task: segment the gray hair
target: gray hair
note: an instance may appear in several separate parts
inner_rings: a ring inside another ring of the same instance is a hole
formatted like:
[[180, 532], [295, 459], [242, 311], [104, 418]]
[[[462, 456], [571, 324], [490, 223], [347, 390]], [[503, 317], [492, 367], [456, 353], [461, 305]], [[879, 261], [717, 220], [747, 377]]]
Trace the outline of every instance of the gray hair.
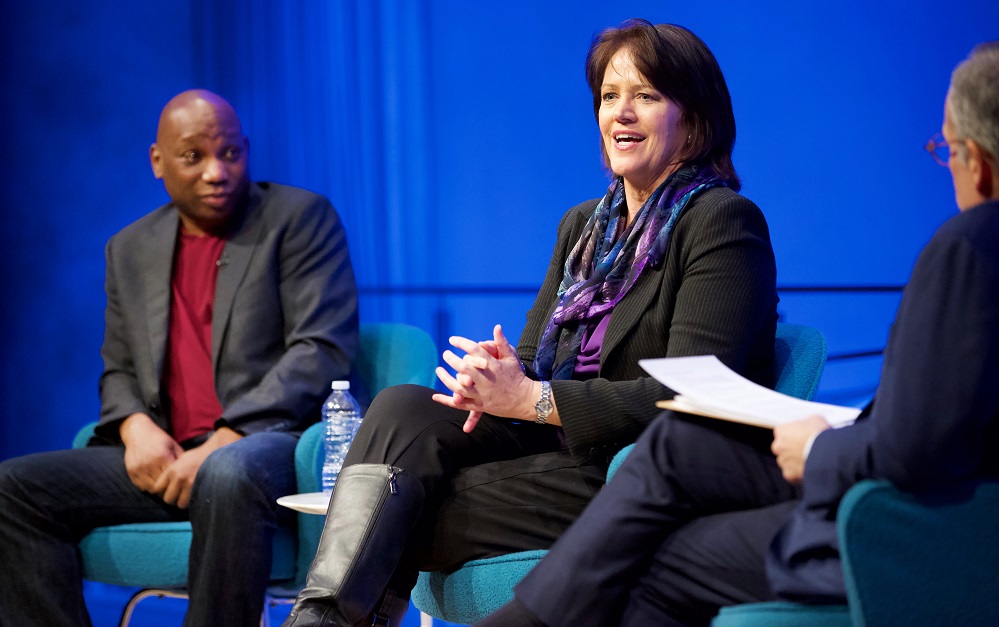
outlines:
[[[988, 152], [992, 159], [999, 157], [999, 40], [981, 44], [974, 48], [966, 60], [959, 64], [953, 72], [946, 102], [949, 114], [958, 138], [971, 139]], [[962, 161], [967, 158], [963, 149], [960, 153]]]

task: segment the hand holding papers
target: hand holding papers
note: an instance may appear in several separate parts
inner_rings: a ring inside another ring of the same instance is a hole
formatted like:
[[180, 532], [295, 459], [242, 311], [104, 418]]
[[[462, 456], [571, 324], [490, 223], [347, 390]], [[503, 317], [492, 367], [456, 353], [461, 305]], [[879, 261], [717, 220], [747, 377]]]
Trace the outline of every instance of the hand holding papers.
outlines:
[[778, 424], [799, 420], [814, 414], [822, 415], [832, 427], [841, 427], [852, 423], [860, 413], [859, 409], [801, 400], [776, 392], [745, 379], [728, 368], [713, 355], [703, 356], [639, 360], [639, 365], [656, 379], [678, 394], [672, 401], [659, 401], [657, 407], [773, 429]]

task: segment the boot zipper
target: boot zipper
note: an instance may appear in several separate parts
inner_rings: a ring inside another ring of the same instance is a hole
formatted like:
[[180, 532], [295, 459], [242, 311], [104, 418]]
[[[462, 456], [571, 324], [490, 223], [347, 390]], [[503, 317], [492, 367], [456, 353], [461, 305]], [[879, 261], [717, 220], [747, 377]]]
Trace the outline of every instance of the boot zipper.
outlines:
[[399, 472], [399, 469], [392, 467], [390, 467], [389, 485], [390, 489], [390, 493], [394, 495], [398, 494], [398, 490], [396, 478]]

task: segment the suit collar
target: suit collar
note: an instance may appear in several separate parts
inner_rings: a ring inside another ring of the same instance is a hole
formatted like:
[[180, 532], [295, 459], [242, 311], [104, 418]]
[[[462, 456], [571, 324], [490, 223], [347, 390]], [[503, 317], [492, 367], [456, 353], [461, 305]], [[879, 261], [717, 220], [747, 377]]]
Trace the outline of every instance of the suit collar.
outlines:
[[258, 186], [252, 183], [249, 188], [247, 204], [224, 247], [217, 277], [212, 322], [212, 344], [213, 370], [217, 369], [220, 350], [229, 322], [236, 293], [246, 274], [262, 229], [261, 210], [262, 199]]
[[628, 293], [612, 310], [611, 316], [600, 352], [600, 363], [602, 368], [608, 355], [626, 338], [648, 309], [651, 302], [659, 292], [661, 284], [660, 277], [655, 268], [649, 265]]
[[168, 206], [167, 210], [155, 215], [144, 238], [145, 243], [139, 250], [137, 261], [145, 284], [146, 296], [144, 303], [126, 303], [125, 306], [145, 306], [146, 316], [151, 353], [158, 381], [162, 375], [168, 337], [169, 314], [171, 299], [171, 276], [176, 242], [179, 225], [179, 218], [176, 210]]

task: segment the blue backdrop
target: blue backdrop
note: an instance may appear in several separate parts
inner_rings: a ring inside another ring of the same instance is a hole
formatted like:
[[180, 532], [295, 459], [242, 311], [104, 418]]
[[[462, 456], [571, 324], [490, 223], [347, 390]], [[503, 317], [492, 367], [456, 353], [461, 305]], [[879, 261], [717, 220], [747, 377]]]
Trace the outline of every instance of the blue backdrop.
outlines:
[[[67, 446], [76, 427], [97, 417], [103, 306], [103, 245], [113, 233], [167, 199], [149, 171], [147, 156], [160, 107], [175, 93], [197, 85], [219, 91], [236, 105], [251, 141], [251, 167], [255, 177], [301, 186], [329, 195], [347, 224], [365, 321], [394, 320], [419, 324], [441, 340], [452, 332], [482, 339], [498, 321], [516, 338], [551, 251], [558, 219], [567, 207], [602, 193], [608, 180], [600, 164], [597, 134], [583, 72], [583, 57], [595, 31], [634, 16], [686, 25], [700, 35], [717, 55], [731, 88], [739, 131], [735, 157], [747, 195], [761, 206], [770, 221], [782, 287], [903, 285], [917, 253], [937, 225], [955, 211], [948, 173], [933, 163], [920, 147], [939, 126], [949, 72], [976, 42], [999, 37], [999, 3], [989, 0], [948, 3], [901, 1], [782, 2], [522, 1], [501, 4], [432, 0], [307, 1], [163, 0], [151, 2], [41, 0], [6, 5], [3, 26], [3, 227], [0, 231], [3, 330], [0, 402], [0, 457]], [[836, 354], [881, 348], [899, 298], [897, 292], [801, 292], [785, 289], [780, 310], [785, 320], [820, 326]], [[858, 402], [874, 390], [878, 357], [832, 361], [820, 392], [827, 401]]]
[[[3, 179], [0, 281], [0, 458], [69, 446], [73, 431], [98, 415], [99, 348], [103, 331], [103, 245], [114, 232], [167, 200], [161, 184], [151, 176], [146, 157], [161, 106], [175, 93], [196, 86], [215, 90], [234, 102], [250, 138], [254, 177], [302, 186], [329, 195], [345, 220], [362, 296], [362, 320], [411, 322], [430, 330], [441, 345], [450, 332], [483, 339], [497, 321], [516, 339], [547, 263], [559, 218], [568, 207], [602, 193], [607, 183], [582, 65], [586, 49], [596, 31], [633, 16], [686, 25], [715, 51], [731, 88], [739, 131], [735, 157], [747, 194], [767, 213], [777, 254], [783, 319], [821, 327], [834, 355], [862, 355], [830, 362], [819, 393], [825, 401], [859, 403], [873, 393], [882, 347], [898, 301], [898, 290], [801, 291], [800, 286], [901, 286], [933, 229], [955, 211], [948, 175], [920, 147], [939, 128], [949, 71], [979, 41], [999, 38], [999, 4], [995, 0], [786, 2], [719, 0], [710, 4], [643, 0], [517, 0], [501, 4], [440, 0], [147, 0], [36, 0], [5, 4], [0, 29], [3, 81], [0, 139]], [[113, 624], [122, 599], [99, 588], [87, 594], [100, 624]]]

